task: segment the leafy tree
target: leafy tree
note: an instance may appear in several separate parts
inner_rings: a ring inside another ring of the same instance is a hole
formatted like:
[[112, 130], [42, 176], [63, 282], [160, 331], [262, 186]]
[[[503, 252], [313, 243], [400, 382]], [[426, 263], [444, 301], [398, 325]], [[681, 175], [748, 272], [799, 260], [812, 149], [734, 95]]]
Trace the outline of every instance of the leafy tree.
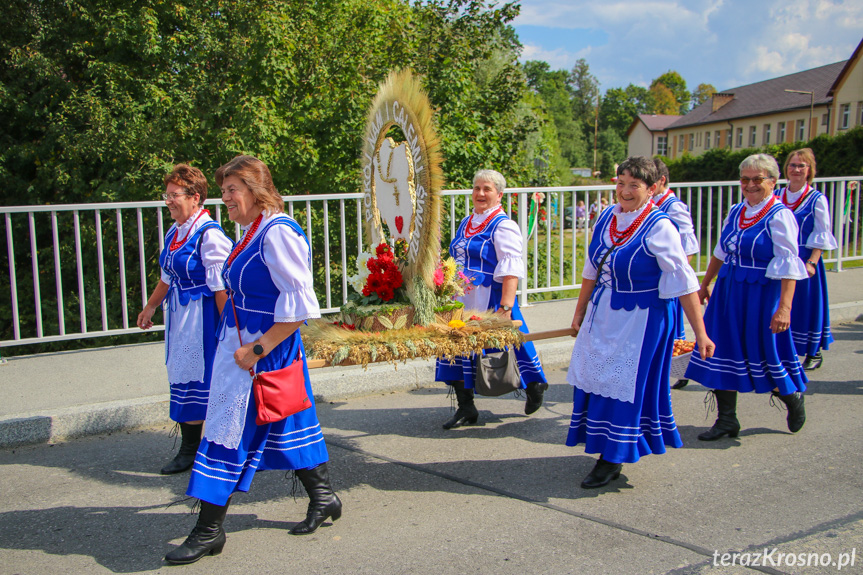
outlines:
[[693, 93], [691, 103], [693, 109], [711, 98], [717, 91], [715, 87], [711, 84], [700, 83]]
[[592, 137], [596, 111], [597, 99], [599, 95], [599, 83], [595, 76], [590, 73], [587, 61], [583, 58], [578, 60], [570, 72], [568, 84], [572, 97], [572, 106], [574, 118], [582, 123], [586, 132]]
[[663, 84], [659, 83], [651, 85], [650, 92], [651, 99], [653, 103], [652, 110], [653, 114], [672, 115], [676, 115], [679, 111], [679, 104], [675, 98], [671, 90]]
[[606, 179], [614, 176], [615, 172], [615, 164], [619, 164], [627, 158], [627, 145], [626, 141], [622, 139], [614, 129], [610, 128], [606, 128], [598, 133], [598, 148], [600, 151], [598, 155], [598, 168], [602, 173], [602, 177]]
[[638, 114], [649, 113], [653, 110], [653, 100], [649, 89], [630, 84], [625, 88], [612, 88], [606, 91], [600, 106], [599, 117], [600, 125], [604, 128], [612, 128], [621, 139], [626, 139], [626, 132], [631, 124]]
[[680, 74], [675, 71], [671, 70], [654, 79], [650, 86], [651, 90], [660, 83], [671, 91], [677, 104], [677, 110], [672, 114], [686, 114], [689, 110], [691, 95], [687, 89], [685, 81]]

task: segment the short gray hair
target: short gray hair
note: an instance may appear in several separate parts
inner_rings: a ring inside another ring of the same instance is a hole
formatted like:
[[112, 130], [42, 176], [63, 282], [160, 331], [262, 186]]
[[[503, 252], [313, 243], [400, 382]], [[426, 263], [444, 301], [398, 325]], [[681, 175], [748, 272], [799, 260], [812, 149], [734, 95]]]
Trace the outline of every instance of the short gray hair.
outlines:
[[473, 178], [473, 186], [479, 181], [487, 181], [492, 183], [498, 193], [503, 193], [506, 188], [506, 181], [503, 175], [497, 171], [489, 169], [483, 169], [476, 172]]
[[774, 180], [778, 180], [780, 176], [780, 170], [775, 158], [767, 154], [760, 153], [751, 155], [744, 159], [739, 166], [739, 171], [746, 169], [753, 169], [768, 173]]

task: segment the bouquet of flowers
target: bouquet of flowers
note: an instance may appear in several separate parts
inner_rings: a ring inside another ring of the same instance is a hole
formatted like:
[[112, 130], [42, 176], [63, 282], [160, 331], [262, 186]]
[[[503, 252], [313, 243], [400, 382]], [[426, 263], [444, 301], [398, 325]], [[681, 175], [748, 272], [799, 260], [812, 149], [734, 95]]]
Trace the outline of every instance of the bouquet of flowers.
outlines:
[[473, 287], [470, 278], [464, 274], [461, 268], [453, 258], [443, 254], [433, 275], [434, 291], [436, 307], [442, 307], [454, 302], [455, 298], [462, 296], [469, 292]]
[[403, 276], [401, 271], [408, 247], [404, 240], [398, 240], [393, 248], [384, 241], [375, 248], [375, 255], [363, 252], [357, 258], [358, 273], [347, 280], [357, 293], [348, 298], [361, 305], [378, 305], [397, 302], [408, 302]]

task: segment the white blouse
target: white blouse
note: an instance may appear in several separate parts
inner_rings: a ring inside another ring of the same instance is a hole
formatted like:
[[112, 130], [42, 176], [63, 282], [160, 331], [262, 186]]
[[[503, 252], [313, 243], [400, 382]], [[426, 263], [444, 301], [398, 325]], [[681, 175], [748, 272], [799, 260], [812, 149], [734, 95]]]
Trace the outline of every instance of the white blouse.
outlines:
[[[785, 279], [804, 280], [809, 278], [804, 262], [798, 257], [798, 248], [797, 239], [799, 231], [795, 217], [790, 210], [785, 209], [777, 212], [768, 223], [773, 245], [774, 256], [768, 265], [765, 275], [770, 279]], [[760, 211], [772, 197], [772, 194], [753, 207], [745, 200], [744, 217], [752, 217]], [[718, 242], [712, 255], [723, 262], [728, 254], [722, 249], [721, 242]], [[722, 229], [729, 224], [730, 214], [724, 218]], [[738, 225], [735, 221], [734, 226]]]
[[[830, 251], [838, 248], [837, 242], [830, 228], [830, 215], [826, 197], [822, 194], [815, 202], [813, 209], [814, 224], [812, 232], [804, 242], [805, 247], [811, 249], [820, 249], [824, 251]], [[785, 191], [787, 201], [792, 204], [797, 201], [806, 189], [805, 185], [801, 190], [793, 192], [784, 187], [780, 194], [780, 198]], [[802, 205], [797, 208], [801, 209]]]
[[[217, 230], [211, 229], [204, 232], [200, 246], [201, 258], [206, 270], [206, 283], [209, 289], [214, 292], [221, 291], [225, 289], [222, 277], [222, 269], [233, 247], [229, 238], [223, 233]], [[201, 208], [177, 228], [177, 235], [181, 238], [193, 235], [203, 224], [214, 220], [206, 213], [197, 218], [203, 208]], [[166, 284], [171, 284], [171, 276], [162, 269], [159, 278]]]
[[[685, 203], [681, 201], [671, 203], [666, 213], [677, 226], [684, 251], [687, 256], [699, 253], [700, 247], [695, 232], [690, 211]], [[675, 197], [673, 190], [669, 196]]]

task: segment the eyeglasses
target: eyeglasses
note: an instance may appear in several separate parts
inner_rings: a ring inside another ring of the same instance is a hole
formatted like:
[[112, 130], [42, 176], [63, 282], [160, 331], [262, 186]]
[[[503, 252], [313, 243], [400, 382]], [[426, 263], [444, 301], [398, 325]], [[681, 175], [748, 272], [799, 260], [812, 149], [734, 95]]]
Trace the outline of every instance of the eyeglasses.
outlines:
[[745, 186], [751, 181], [754, 184], [759, 186], [766, 180], [772, 180], [772, 177], [764, 177], [759, 176], [752, 178], [744, 177], [740, 177], [740, 183]]
[[807, 168], [808, 166], [807, 164], [789, 163], [788, 166], [791, 169], [802, 169], [800, 170]]
[[161, 196], [163, 200], [169, 200], [169, 199], [173, 201], [176, 200], [181, 197], [191, 195], [187, 193], [174, 194], [162, 193]]

